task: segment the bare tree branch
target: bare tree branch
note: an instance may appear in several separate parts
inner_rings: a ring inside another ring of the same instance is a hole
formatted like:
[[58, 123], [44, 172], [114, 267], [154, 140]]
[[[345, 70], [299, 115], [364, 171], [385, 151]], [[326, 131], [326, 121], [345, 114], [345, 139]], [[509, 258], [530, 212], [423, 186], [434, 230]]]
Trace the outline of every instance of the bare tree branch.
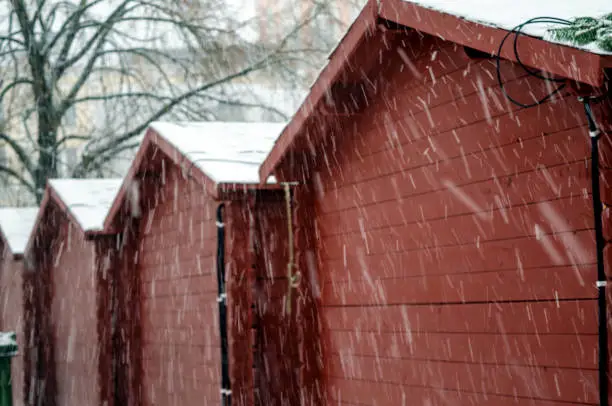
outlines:
[[6, 93], [10, 91], [15, 87], [21, 84], [28, 85], [32, 85], [33, 83], [31, 79], [23, 78], [17, 78], [4, 87], [0, 93], [0, 102], [3, 100]]
[[[68, 17], [57, 31], [57, 33], [46, 45], [43, 51], [46, 56], [51, 49], [53, 49], [62, 36], [66, 36], [62, 48], [59, 53], [58, 59], [60, 63], [65, 60], [73, 44], [79, 30], [79, 20], [86, 12], [104, 0], [94, 0], [87, 3], [85, 0], [80, 0], [80, 3], [76, 9], [76, 11], [70, 15]], [[57, 5], [54, 9], [56, 12]]]
[[[117, 138], [113, 144], [120, 144], [130, 139], [144, 131], [150, 123], [157, 120], [169, 112], [174, 107], [189, 98], [199, 93], [219, 85], [247, 75], [252, 72], [262, 68], [267, 65], [272, 63], [270, 59], [269, 63], [267, 57], [266, 60], [262, 61], [240, 71], [215, 81], [203, 85], [184, 93], [178, 97], [174, 98], [154, 113], [142, 124], [135, 129], [122, 136]], [[95, 154], [103, 154], [113, 147], [111, 145], [92, 151]]]
[[[303, 15], [294, 16], [295, 7], [277, 9], [278, 22], [254, 19], [240, 20], [226, 10], [225, 0], [192, 0], [188, 3], [174, 0], [10, 0], [5, 18], [0, 18], [0, 68], [4, 81], [0, 86], [0, 97], [6, 114], [0, 141], [8, 144], [10, 152], [25, 170], [0, 171], [0, 178], [5, 177], [23, 186], [25, 190], [39, 198], [48, 176], [57, 176], [58, 162], [76, 177], [107, 170], [119, 153], [126, 153], [136, 148], [138, 139], [152, 121], [163, 119], [210, 120], [234, 114], [251, 118], [251, 112], [281, 120], [290, 115], [285, 106], [270, 105], [272, 97], [251, 97], [249, 81], [269, 90], [284, 82], [291, 89], [305, 88], [311, 80], [310, 71], [314, 72], [329, 50], [329, 39], [315, 42], [299, 37], [328, 11], [332, 0], [304, 0], [312, 3]], [[274, 26], [274, 37], [254, 39], [245, 35], [242, 30], [258, 32], [260, 23]], [[77, 162], [64, 162], [62, 152], [69, 149], [84, 151]], [[307, 35], [328, 35], [314, 27]]]
[[27, 188], [30, 193], [35, 194], [36, 190], [34, 186], [27, 180], [23, 177], [15, 170], [6, 166], [0, 165], [0, 174], [3, 174], [18, 181], [18, 183]]
[[0, 139], [8, 144], [17, 156], [26, 170], [30, 173], [32, 172], [32, 163], [26, 151], [21, 146], [18, 142], [5, 134], [0, 132]]

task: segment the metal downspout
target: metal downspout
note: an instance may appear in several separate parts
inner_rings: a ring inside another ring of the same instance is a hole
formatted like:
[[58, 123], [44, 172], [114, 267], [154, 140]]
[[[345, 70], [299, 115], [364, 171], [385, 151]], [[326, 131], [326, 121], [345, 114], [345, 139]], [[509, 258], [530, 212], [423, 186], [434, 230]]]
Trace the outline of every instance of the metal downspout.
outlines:
[[602, 212], [602, 207], [600, 187], [599, 148], [599, 141], [601, 133], [594, 120], [589, 98], [582, 98], [578, 99], [583, 103], [588, 124], [589, 130], [589, 135], [591, 140], [592, 180], [593, 207], [595, 228], [597, 264], [597, 279], [596, 286], [598, 290], [598, 340], [599, 352], [598, 361], [600, 397], [600, 406], [608, 406], [608, 341], [606, 292], [607, 280], [604, 265], [604, 250], [606, 243], [603, 235]]

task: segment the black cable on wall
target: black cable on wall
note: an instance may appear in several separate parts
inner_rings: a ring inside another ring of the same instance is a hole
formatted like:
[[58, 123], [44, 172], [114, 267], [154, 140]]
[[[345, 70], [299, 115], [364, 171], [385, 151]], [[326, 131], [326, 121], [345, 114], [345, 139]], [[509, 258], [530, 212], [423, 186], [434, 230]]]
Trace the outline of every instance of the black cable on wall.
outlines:
[[[567, 80], [562, 78], [551, 78], [543, 75], [529, 68], [522, 63], [518, 50], [518, 39], [524, 26], [531, 24], [548, 23], [557, 24], [566, 26], [571, 25], [571, 21], [552, 17], [538, 17], [529, 20], [516, 27], [505, 35], [499, 47], [497, 57], [497, 77], [499, 85], [505, 97], [514, 104], [524, 108], [535, 107], [547, 101], [566, 87]], [[599, 398], [600, 406], [609, 406], [608, 395], [609, 388], [608, 373], [608, 339], [606, 290], [607, 280], [604, 265], [604, 250], [606, 243], [603, 234], [601, 193], [600, 188], [599, 149], [599, 141], [601, 133], [595, 122], [591, 106], [591, 101], [600, 101], [604, 97], [580, 97], [579, 100], [583, 103], [587, 120], [591, 145], [591, 159], [592, 163], [591, 174], [594, 222], [596, 242], [597, 274], [596, 286], [598, 290], [598, 366]], [[528, 75], [550, 82], [559, 83], [558, 87], [541, 99], [528, 104], [517, 101], [507, 93], [502, 80], [500, 67], [501, 55], [505, 42], [514, 33], [513, 50], [516, 61]]]
[[229, 358], [228, 343], [227, 320], [227, 297], [225, 285], [225, 243], [224, 204], [220, 204], [217, 209], [216, 217], [217, 235], [217, 274], [219, 314], [219, 321], [221, 348], [221, 406], [231, 406], [231, 385], [229, 373]]
[[608, 406], [608, 342], [606, 290], [607, 280], [604, 265], [604, 251], [606, 243], [603, 235], [602, 212], [602, 206], [600, 190], [599, 147], [599, 140], [602, 135], [594, 120], [589, 98], [579, 98], [583, 102], [588, 124], [591, 142], [592, 180], [593, 209], [594, 215], [596, 242], [597, 268], [597, 280], [596, 284], [598, 291], [598, 335], [599, 357], [599, 370], [600, 406]]

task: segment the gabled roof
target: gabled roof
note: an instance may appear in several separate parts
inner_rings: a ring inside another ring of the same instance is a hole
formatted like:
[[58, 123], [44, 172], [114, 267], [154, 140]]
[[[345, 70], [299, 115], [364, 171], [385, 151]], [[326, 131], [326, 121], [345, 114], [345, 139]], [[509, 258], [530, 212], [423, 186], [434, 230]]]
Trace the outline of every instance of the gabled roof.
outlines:
[[258, 170], [286, 123], [240, 122], [192, 122], [178, 123], [156, 122], [150, 125], [129, 170], [127, 175], [104, 223], [105, 229], [109, 231], [114, 219], [128, 196], [129, 189], [136, 179], [140, 170], [146, 163], [148, 151], [153, 148], [162, 152], [177, 165], [189, 170], [191, 174], [199, 178], [206, 187], [209, 194], [214, 198], [218, 197], [220, 188], [229, 187], [260, 187], [259, 182]]
[[[262, 181], [273, 175], [276, 168], [298, 139], [304, 136], [309, 122], [325, 102], [335, 85], [342, 84], [354, 84], [362, 79], [369, 63], [374, 66], [380, 55], [374, 47], [381, 48], [388, 45], [387, 38], [397, 34], [409, 40], [402, 28], [411, 29], [496, 56], [501, 42], [509, 30], [540, 13], [566, 18], [612, 12], [612, 3], [607, 0], [586, 0], [581, 2], [570, 0], [504, 0], [485, 2], [478, 0], [369, 0], [336, 48], [328, 57], [328, 61], [311, 87], [310, 92], [292, 119], [283, 131], [260, 169], [259, 174]], [[604, 68], [612, 67], [612, 56], [594, 53], [595, 49], [582, 49], [531, 36], [523, 36], [519, 42], [521, 62], [527, 66], [590, 85], [598, 87], [604, 83]], [[516, 62], [512, 47], [509, 43], [502, 52], [501, 57]], [[532, 35], [543, 37], [542, 26], [530, 26], [523, 30]], [[386, 22], [397, 24], [401, 29], [388, 29], [381, 26]]]
[[0, 208], [0, 236], [7, 244], [9, 249], [16, 259], [23, 255], [30, 234], [35, 222], [38, 211], [38, 207], [30, 207], [26, 208]]
[[121, 186], [122, 179], [53, 179], [49, 181], [49, 187], [59, 199], [60, 203], [64, 206], [76, 221], [79, 226], [86, 232], [94, 232], [102, 230], [104, 221], [113, 201]]
[[237, 122], [239, 123], [218, 122], [169, 123], [157, 122], [151, 124], [151, 128], [158, 134], [157, 141], [161, 138], [170, 144], [180, 154], [190, 161], [216, 183], [259, 183], [258, 167], [269, 152], [278, 136], [284, 127], [285, 123]]
[[67, 214], [68, 218], [86, 234], [93, 234], [102, 231], [104, 220], [121, 185], [121, 179], [52, 179], [47, 182], [47, 186], [36, 217], [35, 223], [30, 234], [24, 252], [28, 252], [39, 229], [44, 219], [44, 215], [49, 204], [54, 204]]

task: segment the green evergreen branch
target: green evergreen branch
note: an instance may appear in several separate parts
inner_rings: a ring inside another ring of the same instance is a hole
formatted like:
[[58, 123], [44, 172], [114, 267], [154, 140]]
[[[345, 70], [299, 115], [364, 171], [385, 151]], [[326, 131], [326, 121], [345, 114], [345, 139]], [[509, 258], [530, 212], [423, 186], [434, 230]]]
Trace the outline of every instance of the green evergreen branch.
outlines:
[[580, 46], [585, 46], [593, 43], [603, 50], [608, 52], [612, 52], [612, 13], [606, 15], [601, 18], [583, 17], [575, 18], [569, 26], [557, 28], [548, 29], [552, 39]]

